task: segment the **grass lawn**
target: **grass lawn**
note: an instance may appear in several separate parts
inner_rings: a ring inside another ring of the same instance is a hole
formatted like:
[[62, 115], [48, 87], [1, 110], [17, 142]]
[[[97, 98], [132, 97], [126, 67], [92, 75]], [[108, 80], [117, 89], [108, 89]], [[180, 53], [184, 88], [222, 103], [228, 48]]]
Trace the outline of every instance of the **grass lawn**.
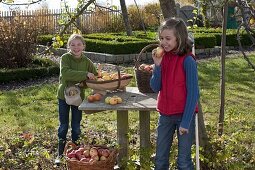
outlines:
[[[206, 155], [201, 155], [202, 162], [210, 169], [255, 169], [255, 83], [255, 72], [250, 68], [245, 60], [241, 57], [228, 57], [226, 60], [226, 79], [225, 112], [224, 133], [222, 137], [217, 137], [217, 129], [220, 105], [220, 62], [219, 58], [215, 58], [198, 61], [200, 92], [200, 98], [204, 114], [207, 131], [210, 138], [210, 142], [213, 146], [214, 158], [210, 158]], [[20, 89], [7, 91], [0, 91], [0, 150], [0, 169], [41, 169], [59, 169], [54, 167], [52, 162], [56, 155], [57, 139], [58, 118], [56, 94], [57, 87], [57, 83], [46, 83]], [[100, 112], [100, 113], [89, 115], [84, 115], [82, 122], [82, 139], [84, 143], [92, 143], [117, 145], [116, 128], [116, 116], [115, 112]], [[138, 155], [139, 137], [138, 112], [132, 112], [129, 116], [129, 120], [130, 160], [128, 161], [129, 169], [133, 168], [132, 160], [136, 160]], [[151, 115], [151, 141], [154, 149], [155, 144], [155, 130], [157, 126], [158, 113], [154, 112]], [[255, 57], [254, 55], [249, 57], [255, 64]], [[171, 159], [171, 165], [175, 166], [175, 159]], [[132, 67], [128, 67], [126, 71], [133, 72]], [[135, 86], [135, 79], [130, 84], [130, 86]], [[86, 90], [87, 96], [91, 90]]]

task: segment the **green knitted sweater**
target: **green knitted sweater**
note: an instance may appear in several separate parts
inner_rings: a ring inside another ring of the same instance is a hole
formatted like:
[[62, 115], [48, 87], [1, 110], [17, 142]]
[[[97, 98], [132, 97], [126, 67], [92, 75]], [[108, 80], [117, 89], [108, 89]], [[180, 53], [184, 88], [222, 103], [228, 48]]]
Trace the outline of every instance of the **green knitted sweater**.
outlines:
[[[59, 84], [57, 92], [57, 98], [64, 100], [64, 91], [67, 86], [75, 85], [76, 84], [82, 81], [87, 79], [87, 73], [90, 72], [96, 75], [98, 74], [95, 66], [92, 61], [88, 58], [86, 57], [84, 53], [82, 54], [81, 58], [78, 59], [73, 56], [70, 52], [66, 53], [61, 56], [60, 66], [60, 69]], [[85, 88], [82, 88], [81, 91], [81, 96], [82, 100], [83, 100], [85, 96], [84, 92]]]

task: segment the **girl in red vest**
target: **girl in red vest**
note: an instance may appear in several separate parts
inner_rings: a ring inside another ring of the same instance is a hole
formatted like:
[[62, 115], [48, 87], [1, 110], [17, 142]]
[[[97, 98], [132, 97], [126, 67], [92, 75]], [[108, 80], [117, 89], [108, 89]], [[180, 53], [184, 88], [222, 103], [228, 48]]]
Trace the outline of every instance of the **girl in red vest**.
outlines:
[[175, 132], [177, 132], [178, 144], [178, 149], [177, 168], [180, 170], [193, 170], [194, 166], [191, 157], [191, 147], [193, 143], [195, 128], [195, 112], [198, 111], [197, 106], [199, 96], [198, 79], [197, 65], [193, 55], [191, 54], [192, 48], [192, 43], [188, 36], [187, 28], [183, 20], [178, 18], [170, 18], [161, 25], [158, 32], [159, 36], [160, 47], [164, 48], [164, 53], [161, 55], [156, 49], [152, 51], [152, 56], [155, 64], [153, 74], [150, 83], [152, 90], [159, 93], [158, 98], [157, 110], [160, 114], [157, 130], [156, 155], [155, 160], [155, 170], [169, 170], [169, 159], [171, 146]]

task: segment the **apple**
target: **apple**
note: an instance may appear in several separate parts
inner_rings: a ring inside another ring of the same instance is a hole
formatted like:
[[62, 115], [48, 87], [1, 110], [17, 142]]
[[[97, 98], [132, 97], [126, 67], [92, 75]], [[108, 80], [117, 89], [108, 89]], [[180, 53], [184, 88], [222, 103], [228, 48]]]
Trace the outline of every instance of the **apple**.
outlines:
[[99, 154], [98, 153], [98, 152], [96, 147], [92, 147], [90, 150], [90, 156], [92, 157]]
[[111, 99], [110, 97], [109, 103], [110, 105], [114, 105], [118, 104], [118, 101], [116, 97], [112, 97]]
[[90, 157], [90, 150], [86, 149], [87, 150], [84, 150], [83, 154], [86, 158]]
[[71, 159], [71, 158], [75, 158], [76, 154], [75, 155], [75, 150], [72, 150], [71, 152], [67, 154], [67, 157]]
[[90, 158], [87, 158], [85, 157], [80, 160], [82, 162], [89, 162], [90, 160]]
[[146, 72], [150, 72], [152, 68], [151, 67], [150, 65], [146, 65], [144, 68], [144, 69]]
[[101, 94], [97, 93], [96, 93], [92, 96], [94, 96], [94, 100], [96, 101], [100, 101], [102, 97]]
[[75, 150], [75, 155], [78, 160], [79, 160], [83, 157], [85, 157], [81, 154], [84, 154], [79, 150]]
[[108, 159], [104, 156], [101, 156], [100, 159], [100, 161], [104, 161]]
[[102, 152], [104, 149], [103, 148], [99, 148], [98, 151], [98, 155], [99, 157], [102, 156]]
[[91, 146], [89, 145], [85, 145], [84, 148], [86, 150], [90, 150]]
[[87, 98], [88, 102], [94, 102], [95, 100], [93, 95], [89, 95]]
[[117, 97], [116, 100], [117, 98], [117, 103], [119, 104], [123, 102], [121, 101], [123, 101], [121, 97]]
[[84, 147], [80, 147], [79, 149], [78, 147], [78, 152], [79, 150], [82, 154], [84, 152], [85, 148]]
[[107, 104], [111, 103], [109, 102], [111, 98], [112, 97], [106, 97], [105, 99], [105, 103]]
[[105, 158], [109, 157], [110, 153], [111, 152], [107, 149], [103, 149], [102, 153], [102, 157], [103, 156], [107, 157]]
[[144, 70], [144, 67], [147, 65], [145, 64], [141, 64], [139, 67], [140, 70]]
[[90, 158], [97, 161], [99, 161], [99, 156], [97, 155], [95, 155]]
[[164, 49], [161, 47], [157, 47], [156, 50], [156, 57], [161, 58], [162, 57], [164, 53]]

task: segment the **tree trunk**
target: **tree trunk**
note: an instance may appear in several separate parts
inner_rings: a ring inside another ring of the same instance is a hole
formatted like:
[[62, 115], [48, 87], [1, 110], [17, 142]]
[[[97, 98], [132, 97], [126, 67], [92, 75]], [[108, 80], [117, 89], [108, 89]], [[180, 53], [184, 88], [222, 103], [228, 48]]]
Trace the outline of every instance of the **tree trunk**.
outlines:
[[166, 19], [172, 17], [176, 17], [176, 5], [174, 0], [159, 0], [161, 9], [163, 14], [164, 19]]
[[124, 22], [127, 35], [130, 36], [132, 35], [132, 29], [130, 25], [128, 14], [127, 9], [125, 2], [125, 0], [120, 0], [120, 4], [122, 12], [123, 20]]
[[220, 83], [221, 87], [220, 91], [221, 89], [220, 96], [221, 94], [220, 105], [220, 110], [218, 126], [218, 134], [220, 137], [223, 133], [223, 129], [224, 115], [225, 97], [225, 65], [226, 45], [226, 32], [227, 22], [228, 4], [228, 0], [226, 0], [224, 5], [223, 14], [222, 32], [221, 55], [221, 81]]
[[202, 106], [199, 100], [198, 104], [199, 108], [198, 117], [198, 121], [199, 137], [199, 142], [200, 146], [204, 148], [206, 150], [205, 148], [210, 148], [209, 140], [206, 130], [204, 120], [202, 108]]

